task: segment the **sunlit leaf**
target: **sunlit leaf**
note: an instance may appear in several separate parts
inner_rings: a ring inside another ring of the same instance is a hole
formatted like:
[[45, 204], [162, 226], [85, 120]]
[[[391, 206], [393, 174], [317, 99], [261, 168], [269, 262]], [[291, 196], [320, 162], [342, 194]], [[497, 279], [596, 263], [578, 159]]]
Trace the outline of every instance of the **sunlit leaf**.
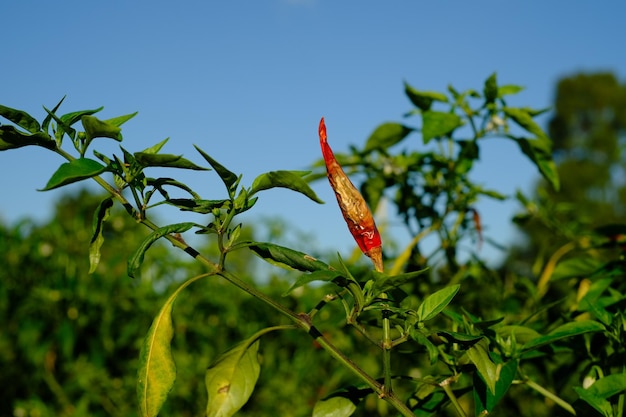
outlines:
[[492, 394], [495, 394], [496, 387], [496, 383], [499, 377], [499, 371], [498, 367], [491, 359], [489, 355], [489, 343], [487, 339], [482, 339], [482, 340], [474, 344], [467, 350], [467, 354], [470, 360], [476, 367], [478, 372]]
[[579, 321], [565, 323], [552, 331], [547, 335], [538, 337], [523, 345], [524, 350], [536, 349], [542, 346], [553, 343], [557, 341], [586, 333], [605, 331], [605, 328], [600, 322], [589, 320]]
[[172, 320], [172, 312], [174, 301], [182, 290], [192, 283], [209, 275], [203, 274], [190, 279], [184, 283], [170, 296], [154, 319], [141, 348], [137, 381], [137, 394], [140, 413], [141, 417], [153, 417], [157, 416], [171, 389], [176, 378], [176, 368], [171, 350], [171, 342], [174, 331]]
[[198, 147], [199, 146], [193, 145], [196, 149], [218, 174], [222, 180], [226, 187], [229, 192], [230, 193], [234, 192], [234, 188], [238, 181], [238, 176], [223, 166], [219, 163]]
[[120, 127], [101, 120], [91, 115], [85, 115], [80, 118], [85, 132], [86, 138], [86, 142], [89, 143], [95, 138], [103, 137], [112, 139], [122, 142], [121, 128]]
[[178, 168], [196, 170], [207, 170], [209, 169], [197, 165], [179, 155], [139, 152], [132, 154], [137, 162], [144, 167], [161, 167]]
[[94, 160], [86, 158], [78, 158], [66, 163], [63, 163], [52, 176], [45, 187], [39, 191], [46, 191], [96, 176], [100, 174], [106, 170], [106, 167]]
[[418, 308], [417, 310], [417, 314], [421, 321], [426, 321], [432, 319], [444, 309], [452, 300], [460, 288], [460, 285], [456, 285], [448, 286], [426, 297]]
[[422, 115], [422, 133], [423, 141], [426, 145], [431, 139], [451, 133], [453, 130], [462, 125], [462, 121], [460, 117], [454, 113], [449, 113], [434, 111], [425, 111]]
[[332, 268], [325, 263], [314, 258], [304, 253], [285, 247], [270, 243], [256, 242], [247, 245], [254, 253], [268, 262], [278, 266], [285, 267], [302, 271], [311, 272], [321, 270], [329, 270]]
[[205, 380], [208, 396], [206, 417], [231, 417], [247, 402], [255, 387], [260, 371], [260, 365], [258, 359], [258, 348], [260, 342], [256, 336], [238, 345], [222, 355], [207, 369]]
[[364, 152], [368, 152], [379, 149], [380, 150], [386, 149], [402, 141], [407, 135], [413, 131], [413, 129], [398, 123], [389, 122], [381, 124], [377, 127], [367, 140], [365, 145]]
[[495, 389], [493, 392], [489, 389], [487, 387], [482, 378], [476, 377], [474, 379], [474, 390], [475, 416], [484, 415], [490, 413], [507, 392], [511, 385], [517, 373], [518, 362], [515, 360], [511, 360], [503, 365], [500, 369], [499, 375], [495, 385]]

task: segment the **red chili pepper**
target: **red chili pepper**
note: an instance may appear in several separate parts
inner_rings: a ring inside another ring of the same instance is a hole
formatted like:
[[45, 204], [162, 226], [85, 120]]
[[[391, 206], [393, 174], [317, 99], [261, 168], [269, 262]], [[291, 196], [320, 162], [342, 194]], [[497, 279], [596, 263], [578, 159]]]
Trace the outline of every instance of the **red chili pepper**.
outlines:
[[371, 212], [360, 192], [354, 186], [337, 161], [327, 141], [326, 126], [322, 117], [319, 126], [319, 133], [321, 149], [327, 170], [327, 176], [336, 196], [341, 211], [350, 231], [362, 252], [367, 256], [371, 258], [377, 271], [383, 272], [382, 249], [382, 244], [380, 235]]

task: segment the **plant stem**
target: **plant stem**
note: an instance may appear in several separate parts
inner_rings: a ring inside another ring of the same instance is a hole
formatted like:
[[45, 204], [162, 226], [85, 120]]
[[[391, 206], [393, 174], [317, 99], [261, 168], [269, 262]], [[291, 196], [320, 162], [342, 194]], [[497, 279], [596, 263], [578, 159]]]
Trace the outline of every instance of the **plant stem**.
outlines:
[[458, 415], [462, 417], [467, 417], [465, 412], [458, 401], [458, 400], [451, 387], [450, 384], [458, 378], [458, 376], [452, 376], [454, 377], [447, 378], [439, 384], [443, 389], [453, 405]]
[[529, 388], [533, 389], [541, 394], [547, 398], [551, 399], [553, 401], [562, 408], [569, 412], [571, 415], [576, 415], [574, 408], [568, 403], [564, 400], [559, 397], [555, 394], [549, 391], [540, 385], [531, 380], [524, 380], [523, 383], [527, 385]]

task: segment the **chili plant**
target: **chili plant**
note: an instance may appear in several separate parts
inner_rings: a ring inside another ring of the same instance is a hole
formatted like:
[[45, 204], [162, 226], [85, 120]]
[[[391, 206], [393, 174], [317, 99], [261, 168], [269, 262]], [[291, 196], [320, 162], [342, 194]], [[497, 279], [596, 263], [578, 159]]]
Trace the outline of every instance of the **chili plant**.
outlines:
[[[505, 97], [521, 90], [516, 86], [497, 86], [495, 74], [487, 80], [482, 92], [449, 90], [450, 97], [440, 93], [419, 91], [405, 84], [405, 93], [416, 107], [409, 115], [421, 117], [421, 129], [389, 122], [377, 128], [361, 150], [354, 149], [352, 156], [334, 155], [329, 146], [323, 118], [318, 129], [326, 173], [345, 219], [361, 251], [373, 260], [374, 269], [359, 267], [340, 258], [326, 261], [278, 244], [243, 239], [238, 216], [252, 209], [265, 190], [282, 187], [302, 194], [317, 203], [322, 203], [308, 183], [324, 174], [289, 170], [263, 172], [246, 185], [242, 176], [228, 169], [199, 147], [195, 148], [205, 167], [178, 155], [162, 153], [166, 140], [134, 153], [120, 146], [119, 154], [107, 155], [92, 149], [96, 137], [122, 141], [121, 126], [136, 114], [102, 120], [93, 115], [103, 108], [58, 114], [63, 100], [53, 107], [41, 123], [24, 111], [0, 105], [0, 115], [10, 123], [0, 125], [0, 151], [27, 146], [42, 146], [67, 160], [52, 174], [44, 191], [91, 178], [109, 194], [95, 211], [89, 257], [92, 272], [97, 267], [105, 237], [103, 230], [113, 205], [120, 204], [132, 218], [146, 227], [149, 234], [128, 260], [128, 276], [140, 275], [145, 254], [156, 241], [162, 238], [200, 263], [206, 272], [187, 279], [170, 295], [154, 319], [141, 350], [137, 384], [138, 408], [141, 416], [157, 416], [175, 382], [176, 370], [171, 345], [174, 330], [172, 315], [177, 295], [200, 280], [221, 278], [283, 315], [289, 321], [259, 330], [214, 360], [205, 375], [208, 399], [206, 409], [207, 416], [233, 416], [251, 397], [260, 372], [259, 352], [261, 339], [270, 332], [300, 331], [309, 335], [317, 346], [351, 373], [354, 381], [315, 403], [313, 416], [351, 416], [364, 399], [376, 398], [404, 416], [431, 415], [450, 404], [456, 415], [467, 416], [467, 406], [461, 396], [472, 392], [477, 414], [492, 411], [515, 382], [521, 382], [571, 411], [570, 405], [523, 374], [519, 363], [548, 346], [553, 347], [573, 336], [603, 332], [606, 325], [592, 319], [564, 323], [544, 334], [508, 324], [503, 315], [484, 317], [470, 313], [481, 299], [465, 282], [490, 273], [477, 259], [463, 265], [456, 257], [461, 238], [473, 234], [482, 241], [481, 219], [475, 205], [481, 196], [501, 199], [505, 196], [473, 183], [468, 176], [477, 158], [483, 137], [499, 136], [514, 140], [555, 188], [559, 185], [550, 154], [550, 140], [532, 118], [541, 112], [506, 106]], [[250, 251], [271, 264], [297, 271], [298, 275], [287, 294], [317, 280], [328, 284], [332, 292], [307, 311], [296, 310], [259, 290], [229, 268], [229, 260], [236, 251]], [[383, 197], [392, 200], [414, 238], [400, 254], [385, 253], [371, 211]], [[153, 167], [202, 171], [213, 169], [223, 184], [223, 193], [205, 196], [175, 178], [148, 176]], [[347, 332], [357, 339], [359, 350], [375, 350], [380, 366], [372, 368], [357, 363], [358, 351], [343, 351], [333, 340], [333, 335]], [[199, 220], [161, 225], [152, 219], [153, 207], [165, 204], [196, 215]], [[389, 150], [420, 129], [423, 143], [437, 146], [424, 152], [402, 151], [395, 155]], [[188, 244], [184, 236], [192, 231], [205, 236], [215, 244], [217, 256], [207, 256]], [[420, 240], [429, 233], [439, 237], [442, 258], [421, 255]], [[342, 325], [319, 312], [330, 304], [341, 306]], [[351, 173], [365, 177], [360, 194], [341, 166]], [[472, 302], [447, 308], [456, 296]], [[509, 130], [512, 121], [518, 128]]]

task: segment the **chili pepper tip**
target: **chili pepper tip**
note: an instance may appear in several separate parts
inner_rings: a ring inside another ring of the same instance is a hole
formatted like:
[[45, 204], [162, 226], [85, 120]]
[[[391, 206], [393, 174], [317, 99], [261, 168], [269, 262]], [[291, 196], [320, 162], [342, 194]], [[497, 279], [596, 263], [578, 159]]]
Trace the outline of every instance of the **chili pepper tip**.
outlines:
[[322, 117], [320, 121], [319, 128], [319, 135], [321, 140], [326, 141], [327, 139], [326, 127], [325, 124], [324, 117]]

